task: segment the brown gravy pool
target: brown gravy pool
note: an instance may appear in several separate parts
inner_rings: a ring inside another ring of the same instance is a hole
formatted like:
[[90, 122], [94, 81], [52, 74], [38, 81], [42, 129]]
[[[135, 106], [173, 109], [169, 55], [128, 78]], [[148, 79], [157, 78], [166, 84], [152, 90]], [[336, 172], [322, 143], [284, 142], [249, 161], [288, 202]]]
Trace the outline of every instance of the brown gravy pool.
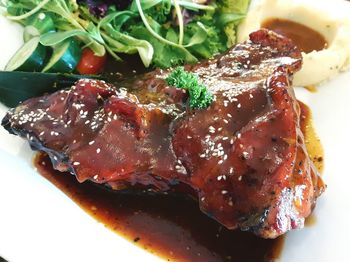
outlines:
[[289, 38], [300, 48], [300, 50], [306, 53], [309, 53], [315, 50], [319, 51], [327, 47], [328, 44], [325, 38], [318, 32], [306, 26], [299, 23], [284, 19], [277, 18], [273, 18], [267, 20], [262, 23], [262, 28], [266, 28]]
[[[43, 154], [38, 154], [35, 160], [35, 164], [40, 174], [47, 179], [61, 190], [89, 214], [112, 230], [138, 245], [168, 261], [212, 262], [217, 261], [240, 261], [247, 262], [272, 261], [277, 260], [282, 250], [284, 239], [283, 237], [273, 240], [262, 239], [246, 232], [228, 230], [199, 211], [197, 203], [192, 200], [178, 196], [162, 195], [148, 195], [112, 192], [88, 182], [80, 184], [72, 175], [53, 170], [50, 160]], [[304, 116], [301, 124], [313, 131], [308, 108], [301, 104], [301, 111]], [[316, 136], [310, 136], [307, 140], [312, 145]], [[316, 153], [322, 157], [322, 150]], [[315, 144], [320, 145], [318, 139]], [[321, 149], [321, 146], [316, 148]]]

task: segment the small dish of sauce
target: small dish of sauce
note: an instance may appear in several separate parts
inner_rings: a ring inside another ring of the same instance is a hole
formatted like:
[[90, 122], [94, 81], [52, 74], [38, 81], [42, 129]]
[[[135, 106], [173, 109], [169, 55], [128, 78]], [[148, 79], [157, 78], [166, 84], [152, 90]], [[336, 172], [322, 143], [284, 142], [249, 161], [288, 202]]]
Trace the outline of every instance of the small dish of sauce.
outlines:
[[262, 24], [262, 28], [266, 28], [291, 39], [300, 49], [303, 53], [309, 53], [313, 51], [320, 51], [328, 47], [327, 41], [323, 35], [309, 27], [299, 23], [290, 20], [278, 18], [272, 18], [265, 20]]

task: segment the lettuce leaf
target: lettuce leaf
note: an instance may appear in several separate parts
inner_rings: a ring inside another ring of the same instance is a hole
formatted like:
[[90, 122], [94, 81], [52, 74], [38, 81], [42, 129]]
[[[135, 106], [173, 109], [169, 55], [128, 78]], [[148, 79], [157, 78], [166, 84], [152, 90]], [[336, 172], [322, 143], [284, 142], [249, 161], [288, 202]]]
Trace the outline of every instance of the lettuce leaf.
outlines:
[[244, 17], [248, 9], [251, 0], [222, 0], [217, 2], [218, 6], [219, 14], [217, 19], [220, 24], [223, 25], [223, 30], [226, 35], [227, 39], [226, 44], [228, 48], [232, 46], [236, 43], [236, 35], [237, 27]]
[[[145, 40], [149, 42], [153, 47], [155, 51], [153, 55], [152, 63], [158, 67], [163, 68], [168, 68], [177, 65], [185, 63], [194, 63], [198, 60], [188, 51], [184, 47], [183, 49], [168, 45], [160, 41], [153, 37], [143, 25], [136, 25], [131, 27], [130, 35], [136, 38]], [[175, 35], [170, 33], [168, 35], [169, 38]]]
[[26, 19], [39, 12], [44, 12], [53, 19], [56, 32], [41, 36], [41, 42], [50, 45], [71, 38], [77, 39], [82, 47], [88, 46], [98, 55], [103, 55], [106, 51], [116, 59], [120, 61], [119, 53], [125, 53], [129, 54], [138, 53], [146, 67], [150, 65], [163, 68], [188, 63], [193, 63], [201, 59], [210, 58], [219, 53], [223, 52], [236, 43], [236, 30], [239, 23], [245, 16], [250, 0], [212, 0], [201, 4], [191, 0], [75, 0], [6, 0], [6, 6], [9, 19], [15, 20], [26, 25]]

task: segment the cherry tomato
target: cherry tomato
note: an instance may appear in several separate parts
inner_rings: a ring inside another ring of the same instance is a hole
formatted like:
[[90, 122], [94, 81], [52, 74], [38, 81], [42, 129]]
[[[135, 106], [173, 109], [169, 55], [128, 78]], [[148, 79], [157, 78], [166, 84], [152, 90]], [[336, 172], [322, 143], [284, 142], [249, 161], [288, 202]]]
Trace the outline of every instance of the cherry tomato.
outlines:
[[103, 69], [107, 59], [107, 55], [101, 56], [96, 56], [93, 51], [89, 48], [84, 48], [81, 58], [77, 66], [77, 71], [81, 74], [97, 74], [101, 73]]

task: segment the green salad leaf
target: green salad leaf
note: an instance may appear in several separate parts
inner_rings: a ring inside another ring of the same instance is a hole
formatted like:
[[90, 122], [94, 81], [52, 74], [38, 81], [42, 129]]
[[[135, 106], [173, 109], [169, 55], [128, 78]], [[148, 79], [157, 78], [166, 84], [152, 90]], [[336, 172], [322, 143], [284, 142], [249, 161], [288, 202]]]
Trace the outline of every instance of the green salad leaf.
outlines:
[[[194, 63], [203, 58], [208, 58], [226, 50], [236, 42], [236, 28], [240, 21], [244, 18], [248, 8], [250, 0], [212, 0], [207, 3], [203, 4], [190, 0], [132, 0], [121, 9], [119, 4], [112, 4], [112, 1], [56, 0], [4, 0], [2, 4], [6, 7], [8, 19], [14, 20], [26, 26], [36, 27], [40, 33], [40, 44], [47, 46], [55, 46], [70, 39], [78, 40], [81, 47], [89, 47], [97, 56], [102, 56], [107, 52], [117, 60], [121, 60], [119, 53], [138, 54], [146, 67], [151, 65], [164, 68], [185, 63]], [[102, 17], [91, 12], [91, 2], [101, 3], [108, 7]], [[42, 30], [40, 23], [35, 23], [40, 14], [44, 14], [47, 18], [46, 24], [50, 25], [50, 30]], [[30, 40], [31, 34], [26, 34], [26, 41]], [[52, 23], [55, 28], [51, 28]]]
[[236, 35], [237, 27], [244, 17], [248, 9], [250, 1], [244, 0], [222, 0], [218, 2], [218, 15], [217, 19], [219, 24], [222, 26], [227, 38], [227, 42], [226, 44], [228, 48], [232, 46], [236, 43]]

